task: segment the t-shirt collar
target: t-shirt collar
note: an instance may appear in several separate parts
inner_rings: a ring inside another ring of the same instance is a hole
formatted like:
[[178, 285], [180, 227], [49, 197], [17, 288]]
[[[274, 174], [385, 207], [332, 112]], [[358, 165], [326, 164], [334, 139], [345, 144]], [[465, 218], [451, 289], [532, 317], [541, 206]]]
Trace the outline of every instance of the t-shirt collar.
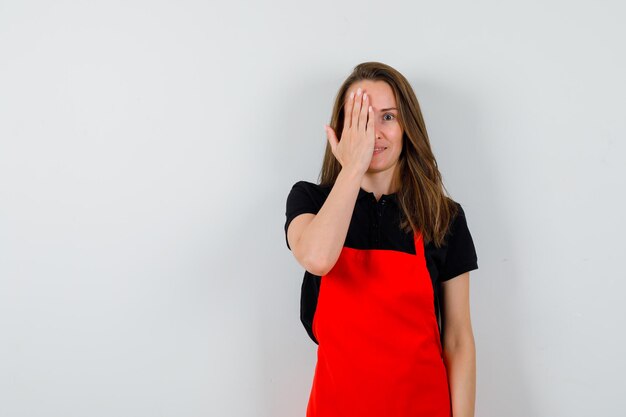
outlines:
[[[357, 200], [361, 200], [365, 198], [374, 198], [374, 194], [373, 192], [369, 192], [365, 190], [362, 188], [360, 188]], [[395, 203], [397, 203], [397, 191], [396, 193], [388, 194], [383, 194], [380, 199], [379, 201], [391, 201]]]

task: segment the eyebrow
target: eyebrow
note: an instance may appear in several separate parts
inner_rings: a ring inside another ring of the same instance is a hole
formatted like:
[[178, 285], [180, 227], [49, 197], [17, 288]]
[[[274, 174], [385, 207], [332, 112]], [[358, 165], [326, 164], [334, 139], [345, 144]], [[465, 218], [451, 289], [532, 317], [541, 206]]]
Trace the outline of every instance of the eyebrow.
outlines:
[[397, 108], [393, 107], [391, 108], [387, 108], [379, 110], [382, 112], [390, 110], [397, 110]]

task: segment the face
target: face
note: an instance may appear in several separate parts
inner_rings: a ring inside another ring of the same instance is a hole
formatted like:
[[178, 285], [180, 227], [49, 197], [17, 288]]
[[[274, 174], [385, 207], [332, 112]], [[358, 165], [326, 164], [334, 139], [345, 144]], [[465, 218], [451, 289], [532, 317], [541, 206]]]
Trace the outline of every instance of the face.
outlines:
[[[402, 148], [403, 131], [398, 120], [399, 114], [394, 94], [392, 89], [386, 82], [382, 81], [360, 80], [350, 86], [347, 93], [348, 96], [352, 91], [356, 92], [359, 87], [366, 93], [373, 110], [375, 125], [375, 148], [370, 165], [368, 169], [370, 173], [386, 171], [393, 172], [396, 167]], [[385, 148], [379, 152], [378, 148]]]

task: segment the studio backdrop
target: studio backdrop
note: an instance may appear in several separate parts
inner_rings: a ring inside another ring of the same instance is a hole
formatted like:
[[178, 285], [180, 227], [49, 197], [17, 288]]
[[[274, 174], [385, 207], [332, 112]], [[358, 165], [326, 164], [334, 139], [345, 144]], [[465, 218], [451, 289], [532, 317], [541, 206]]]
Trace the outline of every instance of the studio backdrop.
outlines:
[[304, 417], [317, 351], [298, 318], [303, 270], [285, 244], [285, 199], [296, 180], [317, 181], [327, 140], [324, 131], [338, 87], [357, 63], [379, 60], [406, 75], [417, 95], [438, 165], [450, 196], [464, 206], [478, 255], [479, 269], [470, 273], [471, 313], [477, 352], [476, 417], [623, 416], [626, 275], [623, 268], [626, 190], [624, 7], [619, 1], [326, 1], [305, 3], [289, 1], [0, 1], [0, 416], [15, 417], [200, 417]]

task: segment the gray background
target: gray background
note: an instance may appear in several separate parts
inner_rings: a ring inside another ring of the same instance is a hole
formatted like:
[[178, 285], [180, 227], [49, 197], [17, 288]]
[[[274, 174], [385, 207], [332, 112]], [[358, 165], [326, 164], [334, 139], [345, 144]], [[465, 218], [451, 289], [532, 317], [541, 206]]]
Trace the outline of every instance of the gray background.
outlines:
[[374, 59], [394, 66], [409, 79], [419, 98], [439, 167], [451, 196], [464, 205], [479, 257], [479, 270], [471, 272], [471, 308], [477, 348], [477, 417], [623, 416], [625, 315], [624, 231], [626, 62], [624, 48], [623, 6], [617, 1], [292, 2], [112, 1], [0, 1], [0, 416], [242, 416], [281, 417], [304, 416], [315, 362], [315, 348], [299, 322], [299, 290], [303, 271], [285, 245], [285, 201], [292, 184], [301, 179], [316, 181], [326, 140], [323, 130], [339, 85], [357, 63]]

